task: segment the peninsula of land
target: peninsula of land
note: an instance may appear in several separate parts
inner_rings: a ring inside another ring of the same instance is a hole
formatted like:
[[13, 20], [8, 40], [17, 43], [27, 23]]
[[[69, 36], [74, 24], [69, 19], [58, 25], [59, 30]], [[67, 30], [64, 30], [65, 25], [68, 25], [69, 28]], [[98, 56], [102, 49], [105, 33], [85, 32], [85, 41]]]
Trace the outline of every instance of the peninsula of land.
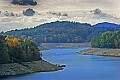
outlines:
[[106, 56], [111, 56], [120, 57], [120, 49], [114, 49], [100, 48], [91, 48], [77, 52], [78, 54], [89, 55], [93, 55]]

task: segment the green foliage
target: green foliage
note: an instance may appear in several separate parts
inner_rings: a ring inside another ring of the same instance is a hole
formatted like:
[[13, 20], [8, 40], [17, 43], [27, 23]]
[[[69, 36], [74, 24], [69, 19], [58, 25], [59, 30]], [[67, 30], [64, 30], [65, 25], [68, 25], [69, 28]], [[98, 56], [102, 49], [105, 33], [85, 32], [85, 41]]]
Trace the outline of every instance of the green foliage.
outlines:
[[94, 37], [93, 38], [91, 42], [92, 47], [103, 48], [120, 48], [120, 29], [119, 31], [113, 32], [106, 32], [98, 34]]
[[120, 27], [94, 27], [91, 25], [86, 23], [82, 23], [74, 22], [65, 21], [59, 22], [61, 21], [55, 21], [57, 22], [47, 23], [42, 25], [36, 26], [38, 27], [28, 29], [16, 30], [9, 31], [4, 34], [11, 35], [16, 37], [20, 37], [20, 35], [22, 39], [24, 37], [28, 38], [30, 36], [33, 41], [38, 45], [40, 45], [40, 43], [75, 43], [90, 42], [94, 35], [96, 35], [96, 34], [108, 31], [116, 31], [120, 29]]
[[[32, 61], [39, 60], [41, 59], [40, 55], [39, 50], [35, 44], [30, 40], [26, 39], [22, 40], [22, 39], [20, 40], [16, 38], [13, 37], [0, 35], [0, 64], [3, 63], [10, 63], [19, 62], [23, 62]], [[13, 42], [11, 45], [10, 43], [13, 41]]]

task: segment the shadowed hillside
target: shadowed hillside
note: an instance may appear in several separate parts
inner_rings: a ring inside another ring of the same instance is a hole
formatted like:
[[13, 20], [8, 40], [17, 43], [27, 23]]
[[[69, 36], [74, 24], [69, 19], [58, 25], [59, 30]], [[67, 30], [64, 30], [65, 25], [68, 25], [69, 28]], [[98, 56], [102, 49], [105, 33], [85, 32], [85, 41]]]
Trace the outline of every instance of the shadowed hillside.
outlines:
[[120, 25], [118, 24], [106, 22], [102, 22], [104, 23], [100, 23], [93, 25], [96, 27], [120, 27]]

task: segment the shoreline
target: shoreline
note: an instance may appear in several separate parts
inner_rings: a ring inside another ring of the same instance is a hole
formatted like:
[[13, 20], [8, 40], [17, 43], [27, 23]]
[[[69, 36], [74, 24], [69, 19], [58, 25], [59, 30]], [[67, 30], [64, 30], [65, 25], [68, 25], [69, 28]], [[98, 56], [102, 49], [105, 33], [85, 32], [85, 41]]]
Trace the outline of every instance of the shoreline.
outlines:
[[43, 60], [39, 60], [39, 61], [26, 62], [18, 63], [14, 63], [4, 64], [0, 64], [0, 77], [11, 76], [17, 75], [28, 74], [38, 72], [50, 72], [55, 71], [62, 70], [65, 68], [55, 65], [57, 64], [53, 64]]
[[99, 48], [91, 48], [84, 50], [76, 52], [79, 54], [86, 55], [92, 55], [103, 56], [107, 56], [116, 57], [120, 57], [120, 49], [113, 49]]
[[72, 48], [85, 47], [91, 47], [91, 44], [89, 43], [41, 43], [40, 46], [37, 47], [41, 50], [48, 50], [54, 48]]

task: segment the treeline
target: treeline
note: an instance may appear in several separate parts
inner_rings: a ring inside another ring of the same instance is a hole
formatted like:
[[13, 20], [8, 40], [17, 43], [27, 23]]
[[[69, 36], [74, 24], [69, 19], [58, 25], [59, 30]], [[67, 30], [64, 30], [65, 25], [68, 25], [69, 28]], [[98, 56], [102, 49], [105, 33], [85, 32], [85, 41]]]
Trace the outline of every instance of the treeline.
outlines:
[[92, 47], [101, 48], [120, 48], [120, 29], [119, 31], [113, 32], [106, 32], [97, 34], [92, 40], [91, 43]]
[[94, 36], [99, 33], [101, 32], [102, 34], [102, 32], [111, 31], [115, 31], [120, 30], [120, 27], [95, 27], [90, 24], [84, 23], [73, 22], [67, 21], [55, 21], [57, 22], [53, 22], [40, 25], [34, 28], [18, 30], [15, 30], [9, 31], [5, 33], [0, 33], [2, 34], [13, 35], [11, 36], [19, 37], [23, 38], [23, 37], [27, 38], [29, 37], [38, 45], [40, 45], [40, 43], [75, 43], [90, 42], [93, 37]]
[[10, 3], [17, 5], [34, 5], [32, 6], [37, 5], [37, 2], [32, 0], [12, 0], [12, 2]]
[[39, 60], [41, 59], [40, 55], [39, 50], [35, 44], [31, 41], [32, 40], [26, 39], [22, 40], [24, 39], [20, 39], [13, 37], [0, 35], [0, 64], [8, 63], [23, 62], [32, 61]]

